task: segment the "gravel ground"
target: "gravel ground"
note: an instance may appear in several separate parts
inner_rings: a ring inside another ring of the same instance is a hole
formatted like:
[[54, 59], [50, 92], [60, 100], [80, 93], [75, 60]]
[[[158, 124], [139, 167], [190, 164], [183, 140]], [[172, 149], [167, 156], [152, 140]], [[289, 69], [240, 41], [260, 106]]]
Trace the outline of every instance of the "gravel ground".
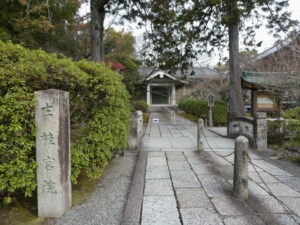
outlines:
[[97, 188], [87, 201], [80, 205], [76, 206], [71, 209], [63, 216], [55, 221], [53, 224], [58, 225], [117, 225], [121, 224], [121, 219], [126, 202], [137, 158], [136, 156], [125, 156], [123, 157], [119, 157], [112, 160], [105, 170], [103, 175], [98, 184]]

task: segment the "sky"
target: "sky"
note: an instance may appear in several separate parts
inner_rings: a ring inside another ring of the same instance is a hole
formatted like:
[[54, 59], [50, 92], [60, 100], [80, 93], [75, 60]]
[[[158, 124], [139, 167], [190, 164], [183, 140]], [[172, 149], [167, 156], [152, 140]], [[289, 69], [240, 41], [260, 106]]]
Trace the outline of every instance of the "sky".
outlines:
[[[275, 41], [276, 41], [264, 26], [261, 27], [261, 28], [256, 31], [256, 39], [259, 43], [259, 41], [263, 41], [261, 46], [258, 49], [257, 47], [258, 53], [260, 53], [272, 47], [273, 46]], [[139, 28], [139, 30], [136, 25], [125, 24], [125, 26], [115, 25], [113, 25], [114, 28], [119, 31], [123, 30], [127, 32], [131, 31], [132, 33], [135, 37], [137, 42], [136, 47], [139, 48], [142, 46], [142, 37], [144, 30]], [[296, 19], [296, 20], [300, 21], [300, 0], [289, 0], [290, 5], [288, 9], [292, 14], [292, 19]], [[217, 56], [210, 56], [212, 57], [202, 56], [204, 57], [199, 57], [199, 64], [201, 64], [204, 66], [208, 66], [212, 67], [218, 63], [219, 59]], [[90, 9], [89, 4], [82, 4], [80, 11], [80, 15], [84, 15], [90, 11]], [[106, 22], [106, 27], [110, 23], [111, 19], [107, 17]], [[226, 57], [229, 53], [225, 50], [222, 55]], [[245, 47], [241, 44], [240, 46], [241, 50]], [[218, 55], [218, 53], [215, 54]]]

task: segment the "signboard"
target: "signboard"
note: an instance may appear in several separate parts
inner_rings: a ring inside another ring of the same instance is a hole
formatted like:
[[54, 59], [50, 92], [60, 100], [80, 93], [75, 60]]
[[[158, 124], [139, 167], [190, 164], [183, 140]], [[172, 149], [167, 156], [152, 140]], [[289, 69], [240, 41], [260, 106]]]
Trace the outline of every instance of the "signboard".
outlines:
[[275, 111], [277, 107], [277, 105], [275, 99], [268, 95], [264, 94], [258, 94], [257, 97], [257, 110], [273, 110]]
[[214, 106], [214, 97], [215, 99], [214, 95], [210, 94], [209, 96], [208, 94], [208, 106], [210, 107]]

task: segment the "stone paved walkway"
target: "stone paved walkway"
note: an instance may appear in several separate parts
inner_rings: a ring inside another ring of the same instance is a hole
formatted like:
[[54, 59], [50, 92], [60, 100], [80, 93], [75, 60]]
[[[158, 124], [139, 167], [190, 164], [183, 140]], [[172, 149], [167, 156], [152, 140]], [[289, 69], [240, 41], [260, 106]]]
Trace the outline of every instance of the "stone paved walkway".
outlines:
[[[205, 129], [206, 140], [205, 145], [205, 151], [201, 153], [196, 151], [196, 124], [177, 116], [175, 122], [171, 123], [161, 114], [152, 112], [149, 123], [141, 143], [141, 150], [126, 208], [124, 212], [122, 224], [163, 225], [196, 225], [217, 224], [234, 225], [270, 224], [275, 225], [295, 225], [300, 224], [300, 179], [294, 175], [263, 159], [252, 151], [250, 153], [251, 160], [257, 166], [249, 165], [249, 190], [250, 198], [246, 201], [240, 201], [232, 197], [232, 190], [233, 164], [234, 156], [229, 154], [233, 152], [235, 140], [219, 136]], [[159, 119], [159, 123], [153, 123], [151, 119]]]

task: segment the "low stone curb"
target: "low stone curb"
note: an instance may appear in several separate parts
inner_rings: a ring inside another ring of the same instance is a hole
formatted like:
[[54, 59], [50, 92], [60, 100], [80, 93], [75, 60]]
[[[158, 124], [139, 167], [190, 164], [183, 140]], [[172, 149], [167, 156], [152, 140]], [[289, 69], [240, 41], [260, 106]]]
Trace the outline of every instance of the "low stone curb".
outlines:
[[136, 225], [140, 224], [141, 215], [143, 199], [145, 178], [147, 159], [147, 152], [142, 152], [142, 151], [139, 153], [139, 157], [136, 166], [130, 189], [126, 205], [124, 211], [121, 224], [124, 225]]

